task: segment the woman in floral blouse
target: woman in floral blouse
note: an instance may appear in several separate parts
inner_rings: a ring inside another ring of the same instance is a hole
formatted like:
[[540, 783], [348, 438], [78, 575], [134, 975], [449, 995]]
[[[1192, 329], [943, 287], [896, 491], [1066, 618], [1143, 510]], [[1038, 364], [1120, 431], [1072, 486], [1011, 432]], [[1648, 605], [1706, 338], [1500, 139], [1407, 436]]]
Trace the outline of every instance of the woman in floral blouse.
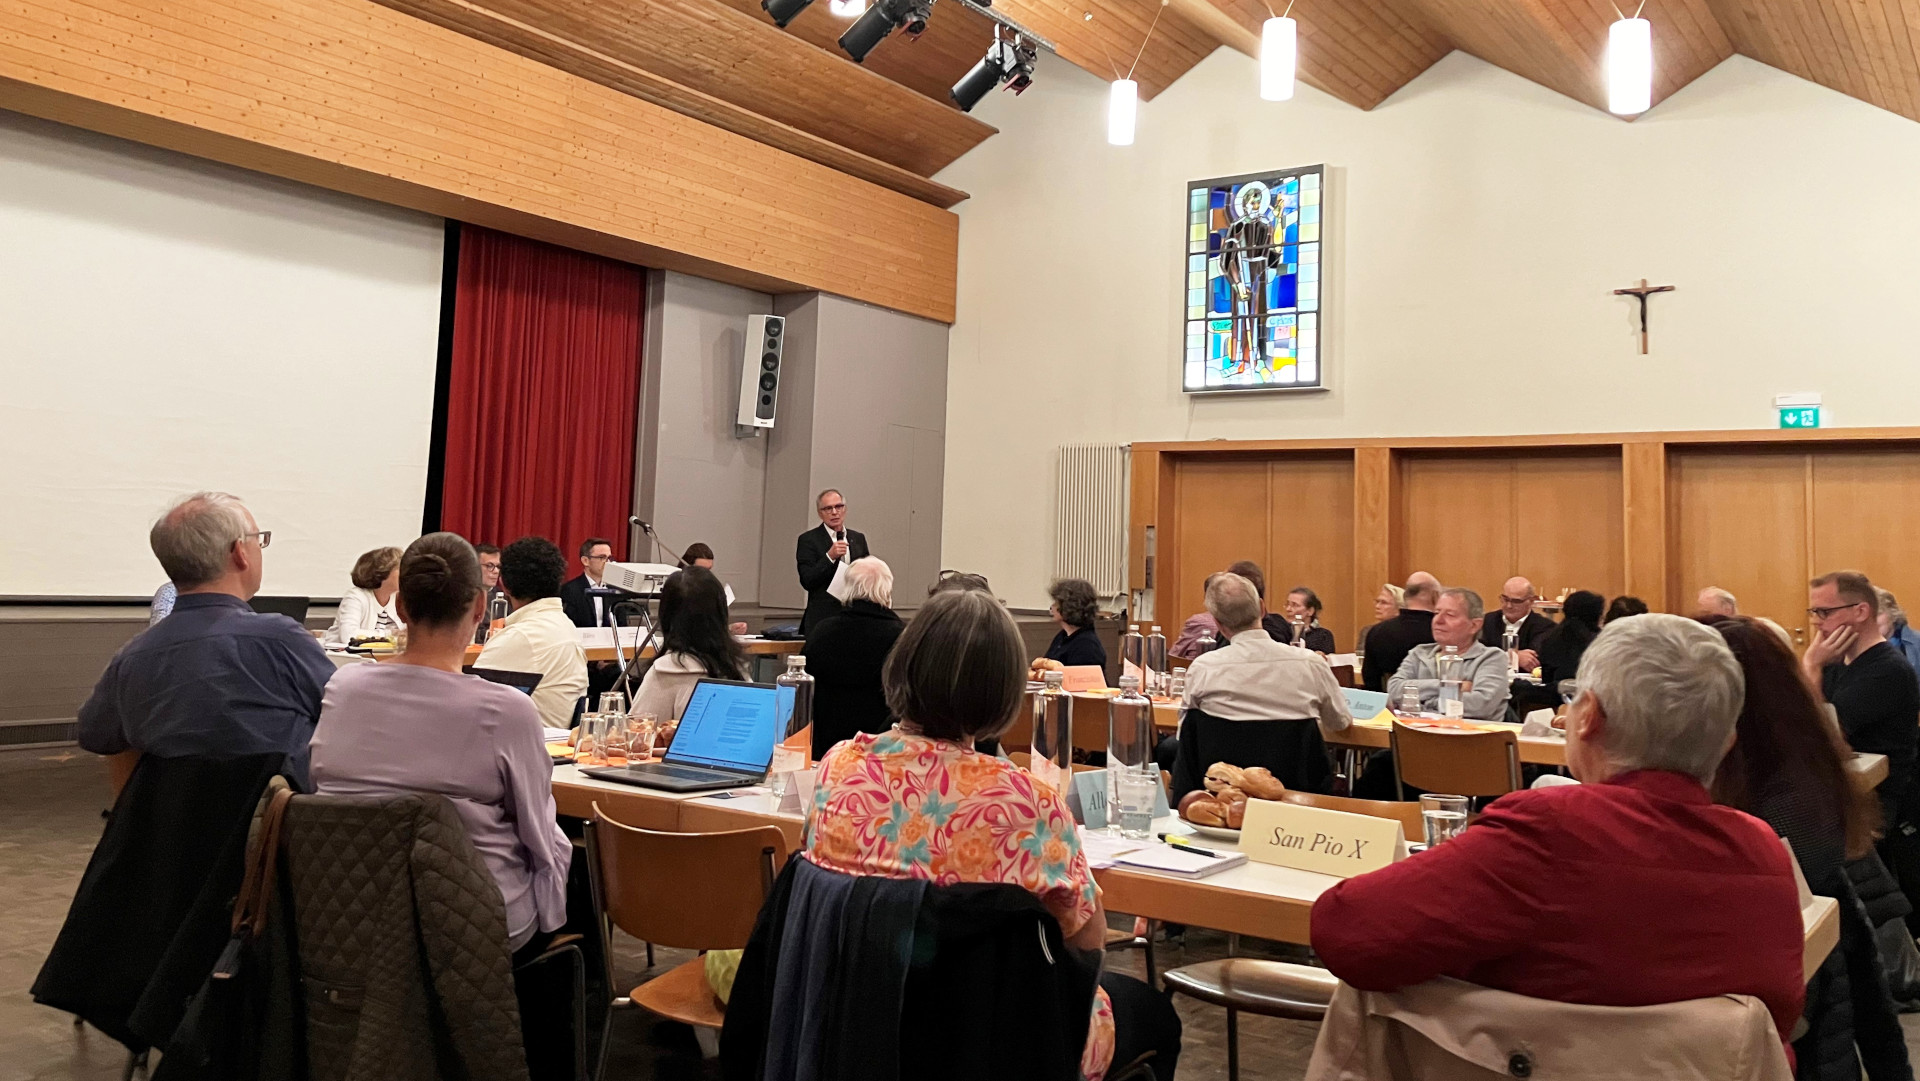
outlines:
[[[893, 648], [882, 674], [887, 703], [898, 722], [888, 733], [859, 735], [830, 749], [821, 762], [803, 849], [820, 866], [850, 874], [924, 878], [937, 885], [991, 881], [1019, 885], [1036, 895], [1057, 920], [1069, 944], [1088, 951], [1104, 949], [1106, 922], [1101, 900], [1063, 797], [1009, 761], [974, 751], [974, 741], [996, 737], [1011, 725], [1021, 701], [1027, 667], [1016, 627], [1001, 603], [985, 592], [946, 592], [929, 598]], [[1152, 1064], [1159, 1081], [1171, 1081], [1180, 1045], [1179, 1021], [1167, 999], [1131, 977], [1109, 973], [1102, 975], [1080, 1069], [1088, 1081], [1099, 1081], [1116, 1061], [1123, 1065], [1150, 1049], [1157, 1052]]]

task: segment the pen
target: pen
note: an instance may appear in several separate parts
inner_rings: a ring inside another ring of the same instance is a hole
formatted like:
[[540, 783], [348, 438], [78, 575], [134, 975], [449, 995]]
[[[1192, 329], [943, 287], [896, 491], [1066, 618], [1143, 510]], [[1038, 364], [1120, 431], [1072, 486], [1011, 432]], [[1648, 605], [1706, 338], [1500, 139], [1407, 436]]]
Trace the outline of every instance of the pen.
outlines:
[[1182, 837], [1165, 833], [1158, 835], [1164, 842], [1190, 852], [1196, 853], [1212, 859], [1222, 858], [1221, 854], [1204, 847], [1196, 845]]

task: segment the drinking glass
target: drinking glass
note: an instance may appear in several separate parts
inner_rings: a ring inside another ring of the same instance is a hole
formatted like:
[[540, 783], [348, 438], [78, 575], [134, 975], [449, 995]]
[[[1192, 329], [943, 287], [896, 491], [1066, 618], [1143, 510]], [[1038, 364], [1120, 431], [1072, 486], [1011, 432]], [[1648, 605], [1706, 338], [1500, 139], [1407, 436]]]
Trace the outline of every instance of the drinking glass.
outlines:
[[627, 719], [622, 713], [602, 713], [603, 733], [601, 739], [601, 744], [607, 764], [611, 766], [624, 766], [628, 764], [630, 731]]
[[610, 691], [600, 694], [600, 712], [604, 714], [611, 714], [624, 716], [628, 713], [625, 693], [614, 691]]
[[606, 765], [606, 758], [603, 743], [605, 732], [605, 722], [602, 714], [594, 711], [582, 714], [579, 730], [579, 739], [576, 761], [583, 765]]
[[1421, 712], [1421, 703], [1419, 691], [1409, 682], [1402, 687], [1399, 711], [1404, 714], [1415, 714]]
[[1159, 778], [1144, 771], [1122, 767], [1118, 779], [1119, 806], [1117, 812], [1120, 835], [1128, 839], [1146, 839], [1150, 834]]
[[1169, 679], [1167, 695], [1176, 700], [1183, 700], [1186, 682], [1186, 673], [1184, 669], [1177, 669], [1170, 674]]
[[1440, 683], [1437, 699], [1437, 710], [1443, 717], [1460, 718], [1464, 717], [1463, 682], [1455, 679], [1443, 679]]
[[1424, 794], [1420, 798], [1426, 845], [1431, 847], [1458, 836], [1467, 826], [1469, 799], [1458, 795]]
[[629, 758], [634, 761], [646, 761], [652, 757], [652, 752], [658, 729], [658, 717], [651, 713], [641, 713], [630, 718], [629, 747]]

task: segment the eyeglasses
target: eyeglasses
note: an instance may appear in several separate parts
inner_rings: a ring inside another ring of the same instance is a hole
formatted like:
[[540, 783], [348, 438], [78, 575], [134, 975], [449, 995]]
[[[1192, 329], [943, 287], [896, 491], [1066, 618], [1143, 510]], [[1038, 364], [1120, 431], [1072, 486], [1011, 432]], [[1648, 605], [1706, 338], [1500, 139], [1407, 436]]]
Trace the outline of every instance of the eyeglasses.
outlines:
[[1528, 597], [1519, 598], [1502, 595], [1498, 598], [1503, 605], [1519, 605], [1528, 603], [1534, 598]]
[[584, 558], [589, 562], [598, 562], [603, 563], [607, 562], [611, 559], [611, 555], [590, 555]]
[[235, 543], [242, 542], [250, 538], [258, 538], [258, 546], [263, 549], [270, 545], [272, 534], [271, 530], [244, 533], [237, 538]]
[[1862, 600], [1832, 607], [1811, 607], [1807, 609], [1807, 613], [1823, 621], [1830, 617], [1837, 612], [1866, 603]]
[[819, 512], [824, 513], [846, 509], [846, 504], [843, 502], [831, 504], [823, 505], [819, 507]]

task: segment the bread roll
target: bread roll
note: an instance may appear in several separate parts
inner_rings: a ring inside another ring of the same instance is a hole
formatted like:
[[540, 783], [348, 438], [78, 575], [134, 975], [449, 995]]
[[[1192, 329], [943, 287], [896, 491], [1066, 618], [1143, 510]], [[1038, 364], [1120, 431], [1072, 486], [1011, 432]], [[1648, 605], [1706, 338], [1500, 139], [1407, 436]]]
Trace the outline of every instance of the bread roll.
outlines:
[[1183, 796], [1179, 802], [1178, 811], [1181, 816], [1185, 818], [1187, 810], [1196, 802], [1212, 800], [1209, 794], [1201, 790], [1195, 790]]
[[1217, 793], [1224, 787], [1240, 787], [1241, 771], [1239, 767], [1223, 762], [1216, 762], [1207, 769], [1204, 783], [1208, 791]]
[[1219, 792], [1214, 794], [1214, 799], [1224, 805], [1241, 804], [1245, 803], [1248, 798], [1247, 793], [1238, 788], [1231, 786], [1225, 786]]
[[1242, 829], [1247, 805], [1244, 801], [1226, 804], [1226, 824], [1228, 828], [1237, 830]]
[[1227, 816], [1226, 809], [1212, 799], [1194, 802], [1184, 813], [1185, 817], [1196, 824], [1220, 827], [1226, 826]]
[[1242, 771], [1241, 780], [1238, 786], [1246, 792], [1250, 797], [1265, 800], [1280, 800], [1286, 792], [1285, 786], [1264, 767], [1251, 767]]

